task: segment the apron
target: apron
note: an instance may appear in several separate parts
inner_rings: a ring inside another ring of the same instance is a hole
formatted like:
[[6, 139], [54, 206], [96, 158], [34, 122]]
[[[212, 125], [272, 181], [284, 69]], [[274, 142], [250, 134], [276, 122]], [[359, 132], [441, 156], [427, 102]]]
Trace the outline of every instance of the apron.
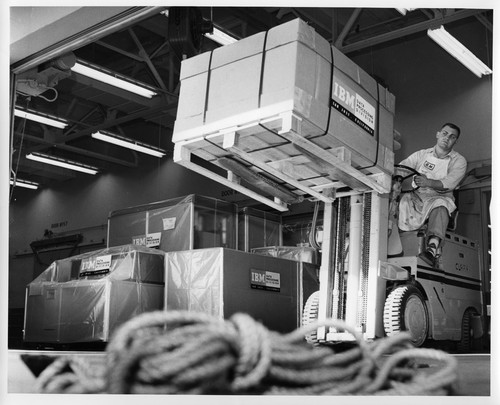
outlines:
[[[408, 231], [420, 229], [424, 224], [430, 212], [435, 208], [441, 206], [446, 207], [449, 213], [453, 212], [456, 208], [451, 191], [445, 192], [440, 192], [431, 188], [420, 188], [417, 190], [404, 194], [400, 202], [398, 224], [400, 229], [404, 231]], [[429, 154], [416, 170], [430, 179], [435, 180], [441, 180], [446, 178], [450, 159], [440, 159], [431, 154]]]

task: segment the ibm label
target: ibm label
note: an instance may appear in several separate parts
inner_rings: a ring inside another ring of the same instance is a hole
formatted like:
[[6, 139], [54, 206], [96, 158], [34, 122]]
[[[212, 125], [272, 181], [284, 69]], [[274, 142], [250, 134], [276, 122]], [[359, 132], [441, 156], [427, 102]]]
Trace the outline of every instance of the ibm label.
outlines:
[[250, 280], [251, 288], [279, 292], [280, 290], [280, 274], [275, 272], [266, 271], [262, 270], [252, 269], [250, 271], [251, 282]]
[[112, 255], [102, 255], [104, 256], [99, 256], [95, 258], [91, 258], [82, 260], [80, 267], [80, 276], [92, 275], [101, 274], [107, 273], [111, 267]]
[[156, 248], [160, 246], [161, 238], [161, 232], [157, 232], [155, 233], [151, 233], [146, 235], [136, 236], [132, 238], [132, 244], [144, 246], [151, 248]]
[[367, 132], [373, 136], [375, 129], [375, 124], [376, 108], [366, 100], [359, 94], [344, 83], [336, 79], [334, 83], [332, 98], [331, 102], [333, 107]]

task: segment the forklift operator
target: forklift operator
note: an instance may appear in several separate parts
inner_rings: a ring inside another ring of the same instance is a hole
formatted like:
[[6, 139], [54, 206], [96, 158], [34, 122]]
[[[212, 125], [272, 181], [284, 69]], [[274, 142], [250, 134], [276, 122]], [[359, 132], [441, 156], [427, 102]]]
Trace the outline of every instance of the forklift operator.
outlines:
[[426, 234], [426, 248], [419, 256], [430, 265], [434, 265], [442, 246], [449, 221], [449, 216], [456, 208], [453, 192], [465, 175], [467, 163], [465, 158], [453, 149], [460, 135], [460, 128], [453, 123], [445, 123], [436, 134], [437, 142], [433, 148], [420, 150], [414, 153], [400, 163], [416, 170], [420, 175], [414, 176], [413, 185], [416, 189], [409, 193], [404, 194], [400, 201], [398, 226], [401, 230], [408, 231], [420, 229], [428, 218]]

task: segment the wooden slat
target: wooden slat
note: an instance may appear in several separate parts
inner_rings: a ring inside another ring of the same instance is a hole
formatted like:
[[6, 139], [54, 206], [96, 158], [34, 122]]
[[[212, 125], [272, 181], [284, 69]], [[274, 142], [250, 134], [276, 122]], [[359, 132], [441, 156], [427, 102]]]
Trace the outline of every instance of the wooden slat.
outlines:
[[179, 164], [204, 176], [242, 193], [279, 211], [283, 212], [288, 211], [288, 206], [285, 204], [277, 200], [272, 200], [261, 195], [243, 186], [233, 179], [231, 179], [232, 175], [228, 174], [229, 179], [221, 176], [207, 169], [196, 164], [191, 161], [191, 152], [181, 144], [176, 144], [174, 147], [174, 162]]
[[224, 144], [224, 148], [229, 151], [235, 154], [264, 171], [269, 173], [276, 177], [281, 179], [297, 188], [298, 188], [322, 201], [331, 201], [331, 199], [313, 190], [304, 187], [300, 182], [293, 178], [265, 163], [256, 159], [249, 154], [238, 148], [238, 136], [234, 133], [225, 135]]

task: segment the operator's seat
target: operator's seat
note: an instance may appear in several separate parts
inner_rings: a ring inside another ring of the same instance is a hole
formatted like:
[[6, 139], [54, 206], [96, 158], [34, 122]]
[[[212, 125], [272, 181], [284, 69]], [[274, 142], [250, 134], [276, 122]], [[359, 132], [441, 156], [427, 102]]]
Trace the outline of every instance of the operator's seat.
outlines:
[[457, 227], [457, 220], [459, 212], [457, 208], [456, 210], [451, 213], [449, 217], [449, 222], [446, 230], [455, 231]]

